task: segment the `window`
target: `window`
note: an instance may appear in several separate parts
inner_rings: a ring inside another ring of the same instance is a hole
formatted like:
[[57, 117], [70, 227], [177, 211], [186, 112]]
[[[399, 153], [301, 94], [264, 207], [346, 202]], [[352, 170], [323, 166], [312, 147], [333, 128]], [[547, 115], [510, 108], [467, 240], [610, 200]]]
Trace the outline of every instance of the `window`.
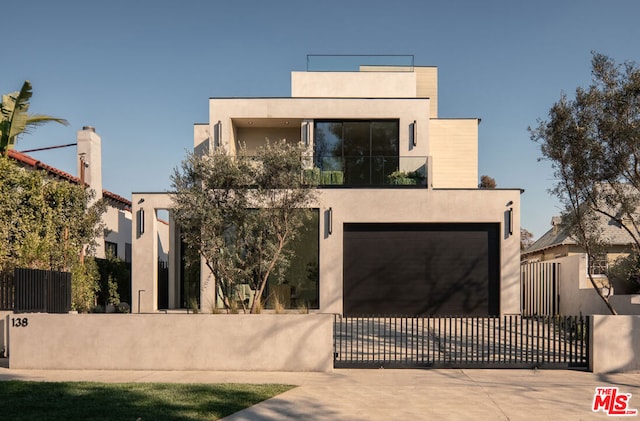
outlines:
[[297, 237], [286, 248], [296, 252], [290, 262], [281, 282], [274, 278], [269, 279], [265, 292], [265, 300], [266, 308], [275, 308], [276, 299], [285, 309], [319, 309], [319, 209], [313, 209], [311, 217], [301, 229]]
[[105, 242], [105, 257], [118, 257], [118, 247], [117, 243], [106, 241]]
[[373, 185], [384, 185], [389, 184], [389, 176], [399, 169], [399, 120], [346, 120], [342, 121], [315, 121], [315, 129], [314, 164], [320, 171], [320, 184], [342, 184], [354, 186]]
[[591, 275], [606, 275], [607, 271], [607, 257], [606, 253], [597, 253], [593, 259], [589, 259], [588, 264], [588, 270]]
[[131, 261], [132, 246], [131, 243], [125, 243], [125, 262], [130, 263], [131, 263], [132, 259]]

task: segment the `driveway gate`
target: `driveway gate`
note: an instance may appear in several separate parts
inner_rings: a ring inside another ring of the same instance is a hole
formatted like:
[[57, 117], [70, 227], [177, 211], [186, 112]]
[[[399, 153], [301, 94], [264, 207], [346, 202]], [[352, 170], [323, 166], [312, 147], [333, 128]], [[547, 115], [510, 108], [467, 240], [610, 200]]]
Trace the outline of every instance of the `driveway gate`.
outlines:
[[588, 368], [588, 316], [545, 316], [525, 317], [518, 315], [507, 315], [499, 317], [344, 317], [336, 315], [334, 325], [334, 368], [414, 368], [418, 367], [451, 368]]

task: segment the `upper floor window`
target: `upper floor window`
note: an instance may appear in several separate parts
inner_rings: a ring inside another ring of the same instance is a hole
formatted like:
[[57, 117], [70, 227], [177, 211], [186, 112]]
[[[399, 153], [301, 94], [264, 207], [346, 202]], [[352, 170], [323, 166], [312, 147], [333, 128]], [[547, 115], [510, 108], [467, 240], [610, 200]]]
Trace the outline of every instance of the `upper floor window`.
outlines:
[[317, 120], [314, 127], [314, 165], [320, 172], [320, 184], [341, 184], [355, 186], [376, 185], [380, 186], [390, 184], [390, 175], [399, 170], [399, 120]]

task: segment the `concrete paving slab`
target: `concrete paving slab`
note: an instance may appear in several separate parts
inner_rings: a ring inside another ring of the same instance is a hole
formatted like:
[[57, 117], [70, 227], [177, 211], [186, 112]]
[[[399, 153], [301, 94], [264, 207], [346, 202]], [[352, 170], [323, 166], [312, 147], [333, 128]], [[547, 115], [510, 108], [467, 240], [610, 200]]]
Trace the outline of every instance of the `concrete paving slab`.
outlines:
[[[595, 413], [591, 410], [596, 387], [617, 386], [622, 393], [632, 393], [629, 408], [640, 409], [640, 372], [603, 375], [571, 370], [466, 370], [453, 369], [421, 370], [417, 369], [379, 370], [359, 370], [337, 369], [330, 373], [163, 371], [48, 370], [13, 370], [0, 366], [0, 380], [130, 382], [225, 383], [281, 383], [298, 385], [294, 389], [225, 418], [226, 421], [277, 420], [429, 420], [433, 419], [454, 420], [462, 419], [487, 420], [599, 420], [617, 419], [602, 412]], [[640, 419], [640, 415], [636, 417], [617, 417], [621, 419]]]
[[302, 419], [325, 420], [374, 420], [399, 419], [426, 420], [435, 419], [456, 420], [460, 419], [489, 420], [579, 420], [613, 419], [602, 412], [594, 413], [591, 409], [595, 388], [599, 386], [618, 386], [621, 392], [632, 393], [631, 408], [640, 408], [640, 373], [614, 375], [603, 377], [584, 372], [570, 371], [488, 370], [336, 370], [337, 375], [326, 385], [307, 385], [297, 388], [226, 418], [227, 421], [252, 420], [297, 420]]

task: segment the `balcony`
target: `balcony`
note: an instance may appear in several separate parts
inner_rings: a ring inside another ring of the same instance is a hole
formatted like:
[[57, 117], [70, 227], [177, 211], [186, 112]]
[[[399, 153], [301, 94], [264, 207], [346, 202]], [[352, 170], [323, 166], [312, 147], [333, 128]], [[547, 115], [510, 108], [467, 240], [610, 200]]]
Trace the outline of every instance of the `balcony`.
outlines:
[[313, 183], [323, 187], [358, 187], [362, 188], [371, 187], [398, 188], [426, 187], [428, 171], [427, 157], [369, 156], [347, 156], [343, 157], [321, 156], [315, 158], [315, 165], [313, 169], [305, 170], [305, 177]]

